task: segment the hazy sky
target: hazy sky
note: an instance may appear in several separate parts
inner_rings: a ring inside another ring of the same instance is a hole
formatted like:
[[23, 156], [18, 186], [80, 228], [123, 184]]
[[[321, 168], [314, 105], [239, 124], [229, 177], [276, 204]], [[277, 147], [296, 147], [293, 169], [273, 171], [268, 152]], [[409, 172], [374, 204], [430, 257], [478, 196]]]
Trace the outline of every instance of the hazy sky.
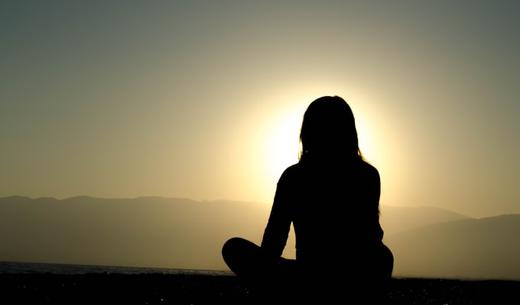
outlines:
[[211, 1], [4, 1], [0, 2], [0, 196], [16, 195], [65, 197], [77, 195], [124, 197], [151, 195], [200, 199], [229, 199], [271, 202], [277, 179], [285, 167], [297, 161], [298, 131], [304, 109], [315, 98], [326, 94], [343, 96], [354, 110], [360, 134], [361, 147], [367, 159], [379, 169], [382, 177], [382, 204], [438, 206], [474, 216], [520, 212], [519, 118], [520, 114], [520, 5], [513, 1]]

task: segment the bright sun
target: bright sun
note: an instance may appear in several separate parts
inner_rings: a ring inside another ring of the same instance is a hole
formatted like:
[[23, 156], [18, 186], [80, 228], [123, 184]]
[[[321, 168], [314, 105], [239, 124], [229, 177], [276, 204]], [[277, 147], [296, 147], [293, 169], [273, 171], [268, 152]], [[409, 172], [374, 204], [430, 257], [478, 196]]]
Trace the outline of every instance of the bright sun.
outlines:
[[300, 149], [299, 135], [303, 114], [297, 111], [287, 111], [277, 117], [272, 123], [271, 128], [267, 130], [266, 139], [267, 142], [265, 146], [267, 150], [265, 155], [266, 159], [266, 165], [269, 170], [269, 176], [277, 180], [285, 169], [289, 166], [298, 162], [299, 151]]
[[[256, 127], [251, 131], [257, 135], [254, 139], [261, 139], [260, 141], [256, 140], [252, 143], [251, 161], [255, 163], [258, 175], [255, 181], [257, 190], [265, 202], [271, 200], [278, 180], [286, 168], [298, 162], [301, 147], [299, 136], [304, 113], [308, 105], [299, 102], [303, 100], [313, 100], [312, 96], [283, 98], [278, 100], [292, 100], [296, 102], [277, 103], [272, 104], [268, 108], [259, 109], [256, 113], [247, 123]], [[361, 109], [353, 109], [355, 117], [360, 149], [365, 159], [373, 165], [381, 165], [380, 145], [374, 145], [373, 128], [369, 128], [373, 125], [366, 115], [371, 112], [366, 112]]]
[[[303, 112], [295, 111], [286, 111], [273, 120], [271, 127], [267, 130], [265, 146], [267, 150], [265, 156], [266, 167], [269, 169], [269, 176], [273, 179], [278, 179], [283, 171], [289, 166], [298, 162], [298, 158], [301, 148], [299, 137], [300, 130], [303, 117]], [[368, 160], [372, 160], [374, 157], [370, 141], [370, 130], [361, 118], [356, 118], [356, 128], [358, 133], [359, 145], [364, 157]]]
[[373, 144], [371, 140], [371, 134], [370, 130], [364, 122], [367, 120], [363, 120], [361, 115], [356, 116], [356, 128], [358, 136], [359, 146], [364, 158], [371, 163], [377, 157], [374, 155], [375, 151], [373, 147]]

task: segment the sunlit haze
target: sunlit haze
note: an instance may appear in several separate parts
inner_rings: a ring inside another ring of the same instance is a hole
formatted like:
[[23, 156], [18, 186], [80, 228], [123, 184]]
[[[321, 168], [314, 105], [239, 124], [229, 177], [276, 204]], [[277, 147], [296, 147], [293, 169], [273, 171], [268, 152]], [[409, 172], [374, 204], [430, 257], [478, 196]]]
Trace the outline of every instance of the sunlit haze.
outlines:
[[365, 159], [378, 168], [382, 179], [381, 205], [434, 206], [477, 217], [520, 212], [519, 164], [520, 98], [519, 84], [520, 52], [518, 6], [517, 2], [433, 1], [392, 1], [375, 3], [364, 1], [279, 1], [217, 1], [135, 2], [120, 4], [109, 1], [7, 1], [0, 3], [0, 143], [0, 196], [65, 197], [84, 195], [112, 198], [146, 196], [181, 197], [201, 200], [224, 199], [271, 203], [277, 180], [286, 167], [298, 161], [300, 125], [304, 111], [311, 101], [323, 95], [340, 95], [351, 105], [356, 119], [361, 149]]

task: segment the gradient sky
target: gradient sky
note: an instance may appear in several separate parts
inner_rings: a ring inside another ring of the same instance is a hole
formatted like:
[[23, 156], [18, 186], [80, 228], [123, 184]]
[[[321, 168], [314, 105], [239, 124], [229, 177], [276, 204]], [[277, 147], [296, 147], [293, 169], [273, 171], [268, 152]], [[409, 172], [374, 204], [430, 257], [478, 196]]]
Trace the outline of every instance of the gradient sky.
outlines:
[[0, 6], [0, 196], [19, 195], [65, 197], [79, 195], [126, 197], [150, 195], [199, 199], [228, 199], [271, 202], [277, 179], [285, 167], [297, 161], [298, 131], [304, 109], [314, 98], [324, 95], [340, 95], [350, 103], [356, 117], [365, 158], [378, 168], [382, 177], [382, 205], [432, 205], [475, 216], [520, 212], [519, 118], [520, 114], [520, 5], [513, 1], [149, 1], [1, 1]]

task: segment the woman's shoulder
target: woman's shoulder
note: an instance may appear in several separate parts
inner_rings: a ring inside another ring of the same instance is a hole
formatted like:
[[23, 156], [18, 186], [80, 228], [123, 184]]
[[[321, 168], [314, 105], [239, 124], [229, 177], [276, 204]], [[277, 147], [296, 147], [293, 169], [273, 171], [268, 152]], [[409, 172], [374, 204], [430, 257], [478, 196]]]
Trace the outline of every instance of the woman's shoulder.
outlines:
[[281, 175], [278, 181], [278, 184], [297, 184], [300, 180], [301, 182], [302, 177], [306, 175], [306, 170], [304, 166], [300, 163], [296, 163], [286, 168]]
[[[303, 176], [316, 174], [316, 172], [320, 172], [319, 166], [309, 163], [299, 162], [286, 168], [283, 172], [279, 180], [282, 181], [292, 181], [300, 178]], [[367, 162], [361, 159], [357, 160], [353, 162], [355, 163], [347, 162], [343, 164], [341, 162], [337, 164], [336, 169], [357, 172], [357, 175], [361, 175], [366, 177], [372, 180], [379, 180], [379, 172], [374, 166]]]
[[378, 176], [378, 170], [372, 165], [366, 161], [364, 160], [359, 160], [359, 165], [361, 169], [367, 172], [373, 174], [377, 174]]
[[363, 160], [360, 160], [359, 164], [358, 164], [360, 172], [366, 177], [371, 180], [375, 180], [379, 181], [380, 180], [380, 176], [378, 171], [374, 166], [367, 162]]
[[296, 163], [286, 168], [283, 172], [280, 179], [284, 178], [285, 179], [289, 179], [293, 177], [298, 176], [300, 175], [303, 169], [301, 163]]

